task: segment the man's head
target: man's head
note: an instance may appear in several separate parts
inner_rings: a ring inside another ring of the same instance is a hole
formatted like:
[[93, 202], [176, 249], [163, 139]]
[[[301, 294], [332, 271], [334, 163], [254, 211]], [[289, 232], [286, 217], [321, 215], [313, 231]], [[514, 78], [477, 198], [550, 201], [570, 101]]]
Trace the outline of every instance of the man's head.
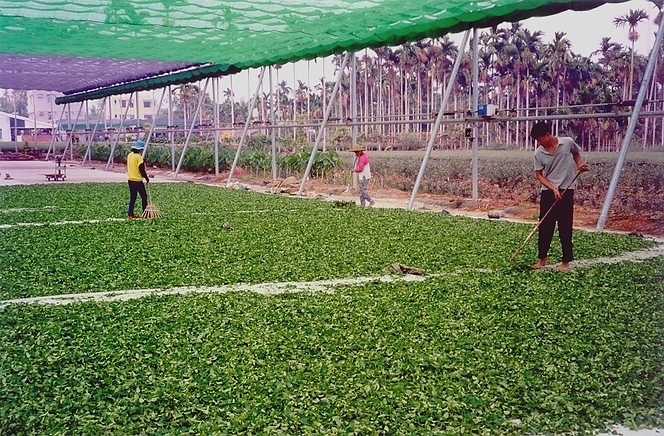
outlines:
[[552, 137], [551, 127], [548, 123], [544, 122], [537, 122], [532, 126], [530, 134], [531, 138], [535, 140], [539, 145], [545, 145], [549, 137]]
[[551, 127], [548, 123], [544, 122], [536, 122], [531, 129], [530, 135], [532, 139], [537, 140], [540, 138], [552, 133]]

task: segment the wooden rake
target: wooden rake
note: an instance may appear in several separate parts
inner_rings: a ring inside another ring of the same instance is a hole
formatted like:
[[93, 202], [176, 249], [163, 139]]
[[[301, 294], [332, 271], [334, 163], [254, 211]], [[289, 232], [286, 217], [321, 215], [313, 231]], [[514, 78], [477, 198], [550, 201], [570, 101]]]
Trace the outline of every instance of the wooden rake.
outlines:
[[142, 218], [150, 219], [157, 218], [162, 218], [163, 216], [162, 212], [159, 209], [157, 205], [152, 202], [152, 197], [150, 191], [150, 184], [148, 181], [146, 188], [148, 200], [148, 203], [144, 211], [143, 210]]

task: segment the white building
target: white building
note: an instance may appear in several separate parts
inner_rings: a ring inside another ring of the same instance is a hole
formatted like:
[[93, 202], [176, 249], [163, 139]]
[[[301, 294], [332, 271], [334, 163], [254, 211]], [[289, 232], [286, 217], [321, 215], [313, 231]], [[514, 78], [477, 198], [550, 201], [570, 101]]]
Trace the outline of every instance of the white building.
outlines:
[[31, 139], [35, 129], [37, 129], [38, 136], [50, 137], [52, 127], [50, 122], [46, 122], [36, 121], [33, 119], [0, 111], [0, 142], [8, 142], [13, 141], [22, 142], [24, 135], [30, 135]]
[[[138, 104], [136, 104], [136, 94], [128, 95], [129, 94], [116, 95], [109, 97], [110, 101], [106, 110], [106, 118], [109, 118], [109, 108], [110, 110], [110, 118], [114, 120], [120, 120], [126, 114], [126, 120], [151, 120], [155, 117], [156, 107], [159, 102], [153, 98], [153, 92], [149, 91], [147, 92], [140, 92], [138, 96]], [[166, 108], [168, 103], [166, 102], [165, 106], [162, 102], [162, 107]]]
[[[28, 101], [28, 118], [41, 122], [53, 123], [53, 125], [57, 124], [62, 114], [63, 105], [55, 105], [55, 98], [65, 95], [59, 92], [49, 91], [34, 90], [27, 91]], [[83, 106], [79, 121], [85, 120], [85, 110], [84, 103], [80, 102], [71, 104], [62, 117], [63, 123], [69, 119], [69, 112], [71, 112], [72, 122], [74, 121], [78, 112], [80, 107]]]

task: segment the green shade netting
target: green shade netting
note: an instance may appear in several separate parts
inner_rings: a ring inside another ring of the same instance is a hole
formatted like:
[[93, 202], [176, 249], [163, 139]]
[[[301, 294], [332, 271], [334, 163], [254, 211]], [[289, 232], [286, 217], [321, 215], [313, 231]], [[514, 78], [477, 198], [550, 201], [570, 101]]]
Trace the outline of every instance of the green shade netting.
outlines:
[[[618, 3], [626, 0], [595, 1], [547, 0], [332, 0], [191, 0], [0, 0], [0, 54], [13, 54], [93, 58], [130, 59], [149, 61], [219, 64], [224, 71], [285, 63], [367, 48], [389, 46], [465, 30], [473, 27], [482, 28], [535, 16], [550, 15], [566, 10], [587, 10], [606, 3]], [[0, 87], [4, 87], [2, 78], [6, 70], [0, 70]]]

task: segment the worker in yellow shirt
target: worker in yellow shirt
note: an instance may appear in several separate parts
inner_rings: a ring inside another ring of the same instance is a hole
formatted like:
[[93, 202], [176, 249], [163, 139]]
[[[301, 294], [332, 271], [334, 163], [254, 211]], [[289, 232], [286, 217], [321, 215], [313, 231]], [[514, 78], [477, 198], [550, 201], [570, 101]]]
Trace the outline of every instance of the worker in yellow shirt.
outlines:
[[148, 202], [146, 190], [143, 179], [149, 184], [149, 178], [147, 174], [142, 156], [142, 152], [145, 148], [145, 143], [141, 140], [137, 140], [127, 158], [127, 173], [130, 197], [128, 208], [128, 219], [134, 219], [138, 217], [134, 213], [134, 206], [138, 194], [140, 194], [142, 202], [142, 210], [145, 211]]

